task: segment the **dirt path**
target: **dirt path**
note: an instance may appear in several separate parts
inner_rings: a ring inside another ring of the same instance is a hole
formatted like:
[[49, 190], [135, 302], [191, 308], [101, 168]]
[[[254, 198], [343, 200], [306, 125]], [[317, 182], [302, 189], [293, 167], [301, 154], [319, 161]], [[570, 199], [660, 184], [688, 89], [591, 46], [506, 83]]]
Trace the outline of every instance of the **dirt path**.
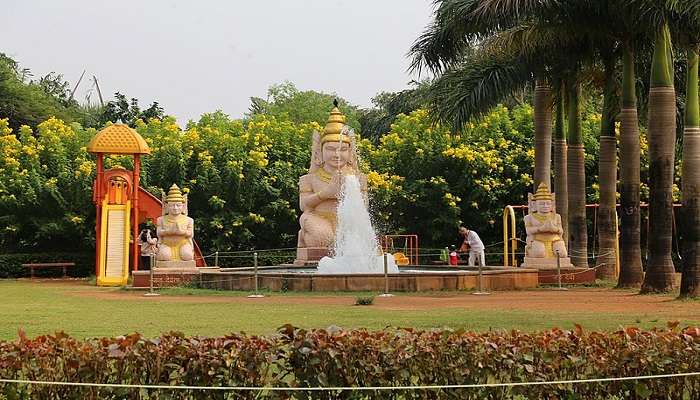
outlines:
[[[524, 291], [495, 292], [487, 296], [476, 296], [466, 292], [451, 292], [425, 293], [417, 295], [402, 294], [389, 298], [375, 297], [373, 307], [389, 310], [428, 310], [442, 308], [458, 308], [482, 310], [517, 311], [556, 311], [573, 312], [636, 313], [665, 314], [672, 316], [696, 319], [700, 319], [700, 302], [686, 301], [676, 301], [674, 295], [638, 295], [635, 291], [619, 290], [604, 288], [577, 288], [567, 291], [557, 291], [544, 289]], [[250, 303], [275, 305], [279, 304], [330, 305], [353, 305], [356, 298], [356, 294], [320, 295], [309, 295], [273, 294], [264, 298], [254, 299], [239, 296], [217, 295], [166, 295], [153, 298], [145, 298], [142, 291], [107, 290], [84, 286], [80, 287], [72, 286], [65, 293], [75, 296], [108, 300], [175, 302], [200, 303], [226, 303], [237, 304]]]

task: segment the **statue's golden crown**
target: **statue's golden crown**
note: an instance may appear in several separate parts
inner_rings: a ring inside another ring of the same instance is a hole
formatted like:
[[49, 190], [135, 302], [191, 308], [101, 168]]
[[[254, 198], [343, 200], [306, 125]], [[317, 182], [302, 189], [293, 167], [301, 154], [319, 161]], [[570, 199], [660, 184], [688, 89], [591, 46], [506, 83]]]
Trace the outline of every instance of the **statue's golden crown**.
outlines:
[[331, 111], [327, 122], [321, 137], [321, 143], [332, 142], [343, 142], [350, 143], [349, 131], [345, 125], [346, 117], [339, 111], [337, 99], [334, 102], [334, 107]]
[[166, 199], [166, 203], [170, 203], [177, 202], [184, 203], [185, 199], [179, 187], [175, 184], [173, 184], [169, 189]]
[[548, 187], [543, 181], [538, 187], [536, 192], [531, 199], [536, 200], [553, 200], [553, 196]]

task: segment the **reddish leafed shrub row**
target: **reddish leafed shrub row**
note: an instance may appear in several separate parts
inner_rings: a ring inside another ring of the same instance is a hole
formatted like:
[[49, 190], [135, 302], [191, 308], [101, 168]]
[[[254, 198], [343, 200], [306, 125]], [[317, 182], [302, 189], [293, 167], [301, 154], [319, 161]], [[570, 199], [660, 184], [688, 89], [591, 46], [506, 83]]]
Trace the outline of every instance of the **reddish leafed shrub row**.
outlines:
[[[188, 337], [173, 332], [151, 340], [135, 333], [126, 337], [78, 340], [61, 333], [29, 339], [23, 335], [16, 341], [0, 343], [0, 378], [133, 384], [269, 387], [452, 385], [504, 382], [544, 381], [650, 375], [700, 371], [700, 327], [643, 331], [632, 327], [612, 333], [585, 332], [579, 327], [572, 331], [556, 329], [530, 334], [517, 331], [478, 333], [448, 330], [420, 331], [408, 329], [378, 331], [329, 329], [307, 331], [286, 326], [275, 335], [267, 337], [238, 334], [214, 338]], [[700, 376], [652, 380], [496, 388], [390, 391], [282, 392], [220, 392], [71, 387], [13, 384], [0, 384], [1, 392], [8, 398], [59, 399], [138, 399], [283, 398], [512, 399], [612, 399], [631, 398], [700, 399]]]

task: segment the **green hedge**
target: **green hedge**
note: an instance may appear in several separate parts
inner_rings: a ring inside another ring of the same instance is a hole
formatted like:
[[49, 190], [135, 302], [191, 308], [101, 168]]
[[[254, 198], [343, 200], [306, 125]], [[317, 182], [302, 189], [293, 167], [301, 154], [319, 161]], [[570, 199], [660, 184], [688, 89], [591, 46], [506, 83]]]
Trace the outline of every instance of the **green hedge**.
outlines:
[[[95, 256], [94, 252], [86, 253], [58, 253], [26, 253], [0, 254], [0, 278], [17, 278], [30, 276], [30, 272], [28, 268], [23, 268], [20, 264], [32, 263], [69, 262], [74, 262], [76, 266], [68, 269], [67, 274], [72, 277], [85, 277], [90, 275], [94, 275], [95, 267]], [[40, 268], [35, 270], [35, 276], [40, 277], [57, 277], [61, 276], [62, 272], [60, 268]]]
[[[20, 334], [19, 341], [0, 342], [0, 378], [76, 382], [168, 385], [274, 387], [449, 385], [564, 380], [636, 376], [700, 371], [700, 328], [694, 328], [642, 331], [633, 327], [615, 332], [584, 332], [581, 328], [571, 331], [557, 329], [529, 334], [517, 331], [478, 333], [447, 330], [420, 331], [409, 329], [392, 329], [380, 331], [328, 329], [307, 331], [286, 326], [275, 335], [265, 337], [236, 334], [214, 338], [188, 337], [173, 332], [151, 340], [134, 333], [125, 337], [78, 340], [61, 333], [29, 339]], [[359, 392], [229, 392], [150, 390], [9, 384], [0, 385], [0, 391], [8, 398], [74, 399], [154, 399], [302, 398], [343, 399], [379, 398], [418, 399], [695, 399], [700, 398], [700, 377], [682, 377], [668, 379], [496, 388]]]

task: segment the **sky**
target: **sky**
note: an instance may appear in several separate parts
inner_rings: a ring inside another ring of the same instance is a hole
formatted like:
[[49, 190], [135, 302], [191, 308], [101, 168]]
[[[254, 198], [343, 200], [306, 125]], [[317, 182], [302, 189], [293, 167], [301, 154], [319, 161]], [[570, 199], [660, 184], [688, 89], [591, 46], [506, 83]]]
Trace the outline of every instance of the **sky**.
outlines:
[[416, 75], [408, 73], [409, 60], [406, 55], [412, 43], [431, 21], [432, 0], [114, 0], [9, 0], [3, 7], [4, 18], [0, 26], [0, 50], [31, 70], [36, 78], [54, 70], [74, 85], [84, 69], [86, 74], [76, 93], [76, 98], [82, 102], [89, 93], [94, 102], [98, 95], [92, 89], [92, 75], [96, 76], [106, 102], [116, 91], [138, 99], [142, 109], [156, 100], [182, 124], [202, 114], [220, 109], [236, 119], [248, 110], [251, 96], [265, 98], [268, 87], [289, 80], [300, 89], [335, 93], [362, 107], [371, 106], [371, 98], [381, 91], [403, 90]]

